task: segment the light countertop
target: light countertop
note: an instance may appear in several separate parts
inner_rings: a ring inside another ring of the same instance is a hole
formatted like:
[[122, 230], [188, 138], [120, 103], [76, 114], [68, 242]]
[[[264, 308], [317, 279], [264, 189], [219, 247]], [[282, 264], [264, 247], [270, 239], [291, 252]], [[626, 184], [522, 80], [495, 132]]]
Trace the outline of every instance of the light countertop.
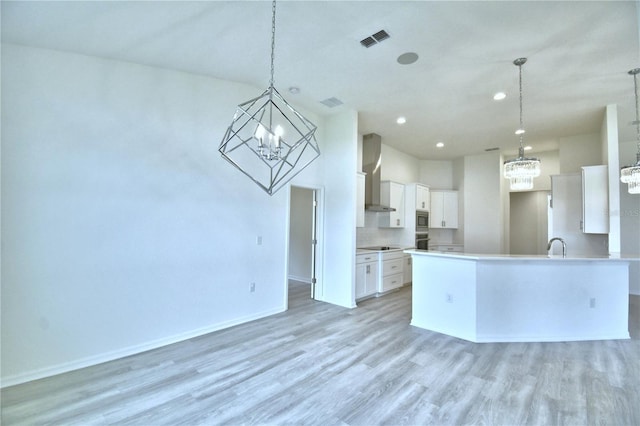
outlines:
[[614, 254], [603, 256], [569, 256], [564, 258], [560, 255], [514, 255], [492, 254], [481, 254], [465, 253], [445, 252], [408, 249], [403, 252], [414, 255], [450, 258], [454, 258], [464, 260], [481, 260], [504, 261], [525, 261], [529, 260], [534, 261], [583, 261], [587, 260], [598, 261], [640, 261], [640, 256], [636, 255]]

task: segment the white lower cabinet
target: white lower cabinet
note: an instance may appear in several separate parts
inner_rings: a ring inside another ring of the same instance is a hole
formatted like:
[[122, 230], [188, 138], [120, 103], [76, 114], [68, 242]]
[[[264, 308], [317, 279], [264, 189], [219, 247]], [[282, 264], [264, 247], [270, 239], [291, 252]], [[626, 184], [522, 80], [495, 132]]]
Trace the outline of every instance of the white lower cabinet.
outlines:
[[356, 256], [356, 283], [355, 296], [356, 300], [375, 294], [378, 289], [378, 276], [379, 272], [378, 263], [378, 253], [372, 253], [370, 254], [362, 254]]
[[405, 254], [403, 260], [403, 284], [407, 284], [412, 282], [412, 258], [410, 254]]
[[403, 284], [403, 271], [404, 253], [401, 251], [393, 251], [389, 252], [381, 252], [380, 255], [381, 261], [379, 266], [380, 270], [380, 279], [378, 287], [378, 292], [381, 293], [389, 291], [402, 286]]

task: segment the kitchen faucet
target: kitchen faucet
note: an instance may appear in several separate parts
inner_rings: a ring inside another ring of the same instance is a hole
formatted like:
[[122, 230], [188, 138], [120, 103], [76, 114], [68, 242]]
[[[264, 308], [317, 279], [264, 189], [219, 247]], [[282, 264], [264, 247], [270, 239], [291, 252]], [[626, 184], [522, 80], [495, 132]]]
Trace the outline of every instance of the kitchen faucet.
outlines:
[[549, 240], [547, 248], [548, 253], [551, 250], [552, 244], [555, 241], [560, 241], [562, 244], [562, 254], [564, 259], [566, 256], [566, 244], [564, 240], [562, 238], [558, 237], [553, 237], [553, 238]]

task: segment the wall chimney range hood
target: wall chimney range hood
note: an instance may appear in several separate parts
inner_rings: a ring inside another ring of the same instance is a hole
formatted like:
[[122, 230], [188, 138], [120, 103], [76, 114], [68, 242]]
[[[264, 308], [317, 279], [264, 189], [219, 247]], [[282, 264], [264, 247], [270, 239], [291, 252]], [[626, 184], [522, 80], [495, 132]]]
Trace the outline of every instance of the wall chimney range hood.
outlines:
[[363, 163], [363, 172], [366, 173], [365, 178], [365, 208], [367, 211], [380, 212], [390, 212], [395, 211], [395, 208], [381, 205], [380, 201], [381, 161], [381, 137], [374, 133], [363, 135], [363, 151], [362, 155]]

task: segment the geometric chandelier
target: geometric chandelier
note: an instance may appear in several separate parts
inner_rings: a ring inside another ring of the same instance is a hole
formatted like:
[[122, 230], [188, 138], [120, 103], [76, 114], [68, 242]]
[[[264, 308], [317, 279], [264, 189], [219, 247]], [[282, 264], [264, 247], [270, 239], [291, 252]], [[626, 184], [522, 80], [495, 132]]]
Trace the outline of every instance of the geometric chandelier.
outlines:
[[276, 0], [272, 4], [271, 75], [269, 87], [259, 96], [238, 105], [232, 121], [225, 133], [219, 148], [221, 155], [271, 196], [275, 193], [320, 155], [320, 151], [315, 136], [316, 126], [291, 106], [274, 87], [274, 65]]
[[636, 78], [638, 73], [640, 73], [640, 68], [636, 68], [629, 71], [628, 73], [634, 77], [635, 101], [635, 109], [636, 115], [634, 123], [636, 127], [637, 141], [637, 148], [636, 161], [635, 165], [626, 166], [621, 168], [621, 176], [620, 178], [621, 182], [628, 184], [628, 193], [633, 194], [640, 194], [640, 116], [638, 98], [638, 87]]
[[523, 136], [525, 132], [523, 123], [522, 100], [522, 65], [528, 60], [525, 58], [518, 58], [512, 63], [519, 67], [519, 84], [520, 106], [520, 127], [515, 132], [519, 137], [520, 144], [518, 157], [504, 162], [504, 177], [510, 180], [510, 189], [518, 191], [533, 189], [533, 178], [540, 176], [540, 160], [536, 158], [524, 158]]

